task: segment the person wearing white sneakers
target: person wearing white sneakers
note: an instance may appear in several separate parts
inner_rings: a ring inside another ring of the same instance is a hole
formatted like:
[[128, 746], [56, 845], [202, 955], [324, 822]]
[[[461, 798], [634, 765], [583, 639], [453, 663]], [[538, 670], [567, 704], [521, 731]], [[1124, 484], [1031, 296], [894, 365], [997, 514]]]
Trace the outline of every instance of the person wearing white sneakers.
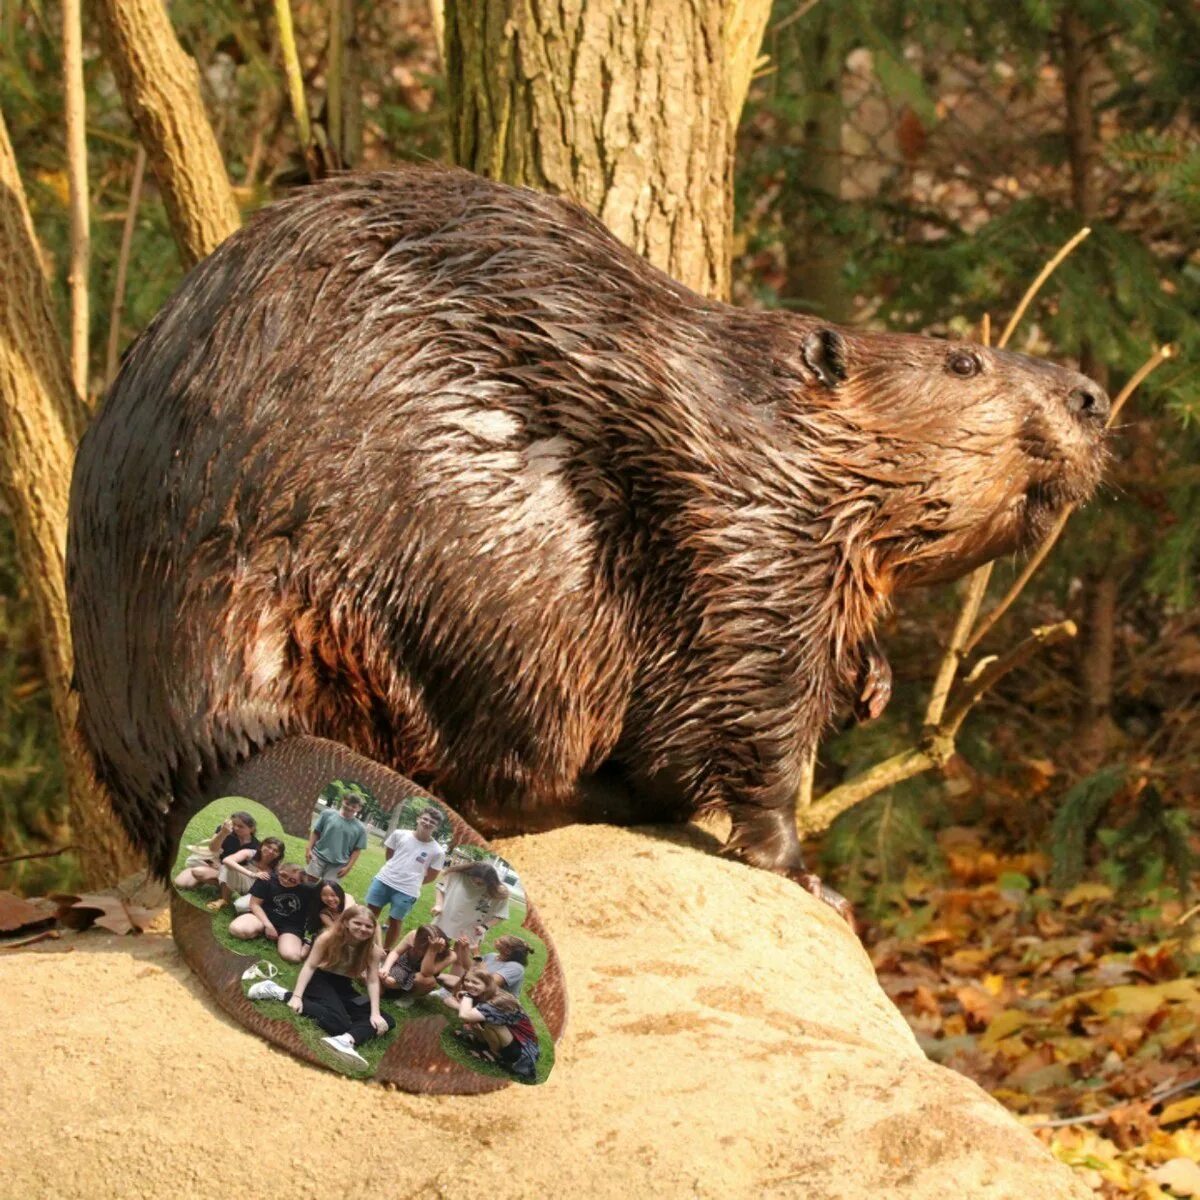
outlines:
[[[380, 1011], [380, 967], [383, 953], [375, 938], [377, 926], [375, 915], [365, 906], [350, 906], [340, 915], [333, 926], [317, 937], [291, 992], [269, 979], [253, 984], [246, 993], [250, 1000], [276, 1000], [285, 1002], [294, 1011], [312, 1019], [329, 1035], [321, 1040], [325, 1046], [346, 1061], [362, 1068], [369, 1065], [357, 1048], [395, 1027], [394, 1017]], [[353, 981], [366, 979], [366, 996], [358, 992]]]

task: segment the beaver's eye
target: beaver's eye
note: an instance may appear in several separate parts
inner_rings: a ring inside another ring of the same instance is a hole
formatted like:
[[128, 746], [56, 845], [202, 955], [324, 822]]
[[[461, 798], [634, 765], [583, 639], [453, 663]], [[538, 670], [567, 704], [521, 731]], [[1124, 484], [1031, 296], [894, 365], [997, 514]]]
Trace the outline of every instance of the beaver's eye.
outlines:
[[948, 358], [948, 367], [951, 372], [961, 377], [966, 378], [978, 374], [981, 369], [980, 360], [973, 354], [967, 351], [956, 351]]

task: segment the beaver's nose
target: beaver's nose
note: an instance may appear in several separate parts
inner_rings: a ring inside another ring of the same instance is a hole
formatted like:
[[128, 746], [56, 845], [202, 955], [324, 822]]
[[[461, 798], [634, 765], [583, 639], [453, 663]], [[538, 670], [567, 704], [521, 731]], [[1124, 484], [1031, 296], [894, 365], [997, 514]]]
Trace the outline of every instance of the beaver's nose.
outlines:
[[1093, 381], [1081, 378], [1080, 383], [1070, 391], [1067, 400], [1067, 407], [1070, 412], [1081, 419], [1102, 422], [1106, 420], [1111, 408], [1111, 402], [1106, 392]]

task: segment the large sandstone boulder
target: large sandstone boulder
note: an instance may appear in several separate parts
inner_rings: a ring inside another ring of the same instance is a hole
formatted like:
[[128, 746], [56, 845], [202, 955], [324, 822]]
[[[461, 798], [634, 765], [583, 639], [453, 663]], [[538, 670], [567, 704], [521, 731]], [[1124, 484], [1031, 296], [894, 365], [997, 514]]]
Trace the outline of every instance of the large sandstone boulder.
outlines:
[[696, 830], [671, 835], [579, 827], [496, 844], [519, 870], [562, 954], [572, 1006], [554, 1072], [542, 1088], [514, 1087], [483, 1097], [419, 1097], [351, 1080], [292, 1060], [236, 1026], [210, 1002], [165, 936], [117, 939], [97, 933], [0, 958], [0, 1156], [4, 1196], [69, 1198], [204, 1196], [483, 1196], [488, 1197], [777, 1196], [875, 1200], [1054, 1200], [1091, 1194], [1005, 1111], [968, 1080], [925, 1060], [902, 1018], [876, 985], [868, 957], [835, 915], [788, 882], [712, 856]]

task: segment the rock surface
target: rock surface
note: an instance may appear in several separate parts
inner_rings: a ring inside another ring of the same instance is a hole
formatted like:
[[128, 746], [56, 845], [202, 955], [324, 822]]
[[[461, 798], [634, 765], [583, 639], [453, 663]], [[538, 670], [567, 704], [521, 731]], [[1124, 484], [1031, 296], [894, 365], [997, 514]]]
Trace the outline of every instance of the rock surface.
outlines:
[[0, 1193], [6, 1196], [74, 1198], [269, 1195], [327, 1200], [335, 1196], [660, 1197], [796, 1196], [811, 1200], [1010, 1200], [1084, 1198], [1092, 1194], [973, 1082], [924, 1060], [905, 1022], [876, 985], [868, 957], [835, 915], [788, 882], [706, 854], [707, 835], [693, 829], [666, 834], [577, 826], [496, 845], [517, 866], [562, 954], [572, 1008], [553, 1074], [541, 1088], [513, 1086], [491, 1096], [425, 1098], [367, 1085], [296, 1062], [237, 1027], [210, 1003], [165, 936], [116, 939], [96, 932], [0, 956]]

